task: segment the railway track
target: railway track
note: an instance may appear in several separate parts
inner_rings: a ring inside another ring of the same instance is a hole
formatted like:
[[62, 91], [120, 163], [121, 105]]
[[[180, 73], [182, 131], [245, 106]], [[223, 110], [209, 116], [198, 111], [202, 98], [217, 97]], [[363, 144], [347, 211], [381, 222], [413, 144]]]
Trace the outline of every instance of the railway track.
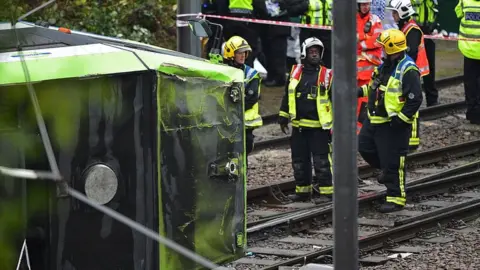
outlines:
[[[404, 210], [383, 215], [372, 209], [382, 201], [385, 195], [385, 191], [374, 192], [359, 197], [359, 246], [363, 255], [360, 262], [378, 261], [378, 257], [369, 256], [368, 252], [379, 249], [389, 250], [398, 243], [415, 238], [419, 241], [436, 242], [449, 242], [444, 239], [427, 237], [426, 233], [440, 225], [455, 224], [460, 224], [480, 215], [480, 161], [470, 163], [427, 176], [406, 185], [408, 204]], [[260, 269], [278, 269], [282, 266], [290, 266], [316, 261], [325, 256], [331, 256], [333, 251], [332, 204], [327, 204], [323, 206], [319, 205], [314, 209], [302, 209], [291, 212], [277, 218], [256, 225], [247, 229], [253, 246], [249, 248], [249, 256], [233, 262], [237, 269], [258, 269], [258, 266], [266, 266]], [[402, 247], [397, 247], [397, 251], [401, 252]], [[384, 262], [389, 259], [385, 255]]]
[[[449, 158], [457, 158], [480, 153], [480, 139], [472, 141], [452, 145], [445, 147], [437, 148], [430, 150], [411, 154], [406, 158], [407, 166], [416, 166], [436, 163]], [[271, 185], [267, 185], [249, 189], [247, 193], [247, 200], [249, 203], [260, 202], [266, 202], [270, 204], [282, 204], [284, 193], [293, 192], [295, 188], [295, 181], [293, 180], [278, 183]], [[374, 175], [376, 170], [367, 164], [358, 166], [358, 170], [360, 178], [365, 178]]]
[[[445, 116], [450, 112], [456, 110], [461, 110], [466, 108], [466, 105], [464, 101], [459, 101], [430, 107], [421, 109], [419, 114], [421, 120], [426, 121], [436, 119]], [[255, 143], [255, 147], [253, 151], [256, 152], [267, 149], [272, 148], [284, 146], [288, 145], [289, 140], [290, 136], [286, 135], [271, 139], [263, 140]], [[463, 79], [463, 76], [456, 76], [443, 79], [437, 81], [437, 85], [439, 88], [443, 88], [461, 83]], [[262, 116], [263, 121], [264, 125], [276, 124], [278, 118], [278, 114], [273, 114], [271, 115]]]

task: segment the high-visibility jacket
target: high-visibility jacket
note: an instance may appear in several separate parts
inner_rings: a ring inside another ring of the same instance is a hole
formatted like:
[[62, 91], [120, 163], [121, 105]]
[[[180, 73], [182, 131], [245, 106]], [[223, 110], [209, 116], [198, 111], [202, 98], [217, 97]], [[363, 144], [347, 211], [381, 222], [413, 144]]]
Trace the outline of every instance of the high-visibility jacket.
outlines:
[[416, 14], [413, 15], [414, 20], [421, 26], [427, 26], [425, 25], [430, 24], [435, 23], [438, 12], [436, 1], [432, 0], [411, 0], [412, 5], [416, 13]]
[[[248, 128], [255, 128], [259, 127], [263, 125], [263, 121], [261, 116], [259, 112], [259, 102], [257, 101], [251, 108], [245, 111], [245, 126]], [[247, 65], [245, 65], [244, 72], [245, 76], [244, 83], [245, 89], [248, 89], [248, 86], [251, 81], [256, 78], [260, 78], [259, 74], [255, 69], [250, 67]], [[259, 82], [258, 92], [258, 96], [260, 96], [260, 84]]]
[[232, 13], [232, 11], [234, 12], [237, 10], [244, 10], [253, 11], [253, 0], [230, 0], [229, 3], [229, 8]]
[[383, 29], [382, 27], [380, 18], [376, 15], [370, 13], [362, 18], [358, 12], [357, 14], [357, 38], [358, 36], [357, 45], [357, 78], [360, 80], [370, 80], [372, 74], [376, 66], [380, 65], [382, 62], [381, 58], [382, 56], [382, 46], [376, 42], [377, 37], [380, 35]]
[[[461, 19], [460, 23], [459, 36], [461, 38], [475, 38], [480, 39], [480, 1], [470, 0], [460, 0], [458, 4], [455, 9], [457, 17]], [[458, 45], [459, 49], [465, 57], [472, 59], [480, 59], [480, 42], [470, 41], [465, 41], [459, 40]]]
[[[429, 74], [430, 70], [429, 69], [429, 64], [427, 56], [425, 47], [424, 42], [423, 31], [422, 34], [421, 41], [419, 46], [416, 60], [416, 64], [419, 70], [422, 77]], [[420, 28], [413, 19], [411, 19], [402, 27], [401, 31], [407, 36], [410, 30], [414, 28], [418, 29], [420, 32], [421, 30]]]
[[332, 26], [332, 14], [333, 0], [309, 0], [309, 6], [308, 10], [305, 14], [301, 19], [301, 23], [305, 24], [309, 24], [327, 26]]
[[[368, 109], [368, 116], [372, 124], [379, 124], [389, 122], [393, 116], [397, 116], [406, 123], [412, 124], [414, 123], [414, 119], [418, 117], [418, 110], [410, 119], [401, 112], [405, 103], [405, 99], [400, 98], [403, 94], [402, 87], [402, 78], [405, 73], [410, 70], [418, 70], [418, 69], [412, 58], [406, 55], [397, 65], [395, 70], [390, 77], [386, 85], [380, 85], [377, 89], [384, 92], [384, 107], [386, 114], [384, 115], [372, 115]], [[369, 92], [371, 89], [373, 79], [370, 84], [362, 86], [363, 96], [369, 96]], [[380, 65], [375, 71], [375, 75], [378, 74], [378, 69], [382, 68]]]
[[303, 69], [303, 65], [299, 65], [293, 66], [288, 87], [288, 112], [280, 111], [279, 116], [289, 118], [291, 119], [293, 127], [321, 128], [327, 130], [332, 129], [333, 118], [332, 103], [330, 98], [332, 82], [333, 71], [325, 67], [321, 66], [319, 72], [317, 83], [317, 90], [316, 97], [309, 97], [309, 99], [315, 99], [318, 116], [318, 120], [304, 119], [297, 119], [296, 114], [296, 100], [297, 98], [296, 89], [301, 79]]

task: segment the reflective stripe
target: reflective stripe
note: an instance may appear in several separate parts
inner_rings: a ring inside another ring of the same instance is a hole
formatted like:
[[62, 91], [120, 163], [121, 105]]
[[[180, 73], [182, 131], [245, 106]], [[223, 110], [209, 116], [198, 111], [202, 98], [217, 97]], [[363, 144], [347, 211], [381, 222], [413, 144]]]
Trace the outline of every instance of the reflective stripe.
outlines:
[[309, 186], [296, 186], [295, 192], [298, 194], [299, 193], [311, 193], [312, 191], [312, 185], [307, 185]]
[[280, 110], [279, 115], [280, 117], [289, 118], [289, 114], [287, 112], [281, 111]]
[[333, 186], [321, 186], [323, 187], [319, 187], [320, 194], [329, 195], [333, 194]]

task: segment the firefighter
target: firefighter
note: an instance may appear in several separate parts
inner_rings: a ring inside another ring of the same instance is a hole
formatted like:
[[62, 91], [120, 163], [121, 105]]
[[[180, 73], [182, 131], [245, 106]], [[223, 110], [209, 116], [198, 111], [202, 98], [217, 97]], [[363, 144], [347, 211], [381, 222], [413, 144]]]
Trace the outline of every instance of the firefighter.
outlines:
[[[428, 60], [424, 40], [423, 33], [412, 17], [415, 13], [410, 0], [391, 0], [386, 8], [392, 11], [392, 15], [399, 28], [406, 36], [408, 50], [407, 53], [415, 62], [420, 72], [420, 76], [423, 77], [430, 73]], [[412, 125], [412, 132], [409, 143], [410, 149], [417, 149], [420, 143], [419, 129], [420, 125], [419, 126], [418, 112], [414, 118], [414, 122]]]
[[[247, 158], [254, 148], [254, 139], [253, 130], [263, 125], [263, 122], [259, 110], [260, 88], [261, 78], [258, 72], [253, 68], [245, 64], [246, 59], [252, 50], [247, 41], [241, 37], [237, 36], [232, 36], [222, 47], [222, 53], [226, 63], [230, 66], [243, 70], [245, 77], [244, 83], [245, 91], [245, 111], [246, 145], [246, 150]], [[248, 165], [248, 157], [247, 159], [247, 167]]]
[[[382, 26], [380, 18], [370, 12], [371, 4], [372, 0], [357, 0], [357, 9], [358, 11], [356, 16], [357, 26], [357, 86], [359, 87], [369, 82], [375, 67], [381, 64], [382, 50], [381, 46], [376, 41], [382, 30]], [[357, 134], [359, 133], [362, 126], [362, 122], [366, 117], [366, 104], [369, 97], [360, 97], [357, 102]]]
[[[332, 16], [331, 12], [332, 8], [332, 0], [284, 0], [286, 9], [291, 17], [301, 16], [301, 24], [309, 24], [325, 26], [332, 26]], [[331, 40], [331, 31], [329, 30], [302, 28], [300, 32], [300, 45], [307, 39], [311, 37], [319, 38], [324, 43], [324, 55], [322, 60], [324, 67], [331, 68], [332, 59]]]
[[[411, 0], [414, 11], [415, 9], [414, 19], [421, 29], [424, 34], [431, 35], [438, 27], [437, 19], [438, 11], [438, 4], [437, 0]], [[430, 73], [423, 77], [423, 90], [425, 93], [427, 107], [433, 106], [438, 104], [438, 90], [435, 85], [435, 43], [433, 39], [425, 39], [425, 47], [428, 60]]]
[[[480, 42], [476, 41], [472, 41], [458, 40], [458, 46], [464, 57], [464, 89], [467, 106], [466, 117], [471, 124], [480, 125]], [[459, 38], [471, 38], [480, 39], [480, 1], [476, 0], [460, 0], [458, 4], [455, 8], [456, 15], [460, 19]]]
[[[332, 70], [322, 66], [322, 58], [324, 50], [324, 45], [318, 38], [312, 37], [303, 42], [301, 52], [301, 57], [303, 64], [296, 65], [292, 68], [281, 104], [279, 115], [279, 122], [282, 132], [287, 133], [289, 119], [292, 123], [291, 146], [292, 164], [296, 186], [296, 193], [288, 197], [294, 201], [309, 201], [312, 197], [312, 191], [321, 194], [321, 200], [331, 200], [333, 189], [332, 182], [331, 149], [330, 143], [331, 139], [331, 129], [333, 120], [331, 99], [332, 79]], [[315, 174], [312, 186], [312, 157]]]
[[[224, 20], [223, 22], [224, 30], [224, 39], [227, 40], [234, 36], [240, 36], [244, 38], [252, 48], [252, 51], [247, 58], [246, 63], [248, 66], [253, 67], [254, 61], [258, 54], [258, 32], [257, 25], [249, 22], [233, 21]], [[254, 18], [253, 7], [253, 0], [229, 0], [228, 11], [228, 16], [234, 17], [245, 18]]]
[[373, 167], [381, 169], [383, 174], [377, 179], [387, 187], [386, 202], [378, 208], [380, 212], [391, 212], [403, 209], [406, 201], [405, 184], [405, 159], [407, 155], [412, 123], [414, 118], [418, 111], [423, 100], [420, 79], [420, 72], [413, 59], [406, 54], [407, 47], [406, 38], [402, 31], [395, 29], [388, 29], [381, 33], [377, 40], [383, 47], [386, 54], [384, 61], [375, 71], [369, 84], [359, 88], [358, 96], [368, 96], [368, 117], [364, 122], [359, 137], [359, 151], [364, 160]]

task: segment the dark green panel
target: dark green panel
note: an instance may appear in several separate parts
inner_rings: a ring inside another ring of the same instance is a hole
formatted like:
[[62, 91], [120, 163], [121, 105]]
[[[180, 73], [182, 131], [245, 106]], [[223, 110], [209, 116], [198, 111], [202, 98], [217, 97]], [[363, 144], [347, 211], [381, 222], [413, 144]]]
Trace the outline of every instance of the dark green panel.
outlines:
[[458, 0], [438, 0], [439, 8], [438, 21], [440, 24], [440, 28], [450, 32], [458, 33], [460, 20], [456, 17], [455, 10], [456, 5], [458, 4]]
[[[182, 77], [160, 74], [159, 85], [159, 150], [160, 208], [160, 232], [181, 245], [217, 263], [233, 260], [244, 253], [244, 241], [237, 242], [237, 238], [242, 239], [245, 233], [245, 181], [243, 99], [233, 101], [231, 97], [231, 83], [195, 77]], [[160, 260], [161, 270], [187, 270], [197, 268], [196, 264], [164, 246], [160, 246]], [[226, 169], [229, 164], [235, 167], [235, 173]]]

